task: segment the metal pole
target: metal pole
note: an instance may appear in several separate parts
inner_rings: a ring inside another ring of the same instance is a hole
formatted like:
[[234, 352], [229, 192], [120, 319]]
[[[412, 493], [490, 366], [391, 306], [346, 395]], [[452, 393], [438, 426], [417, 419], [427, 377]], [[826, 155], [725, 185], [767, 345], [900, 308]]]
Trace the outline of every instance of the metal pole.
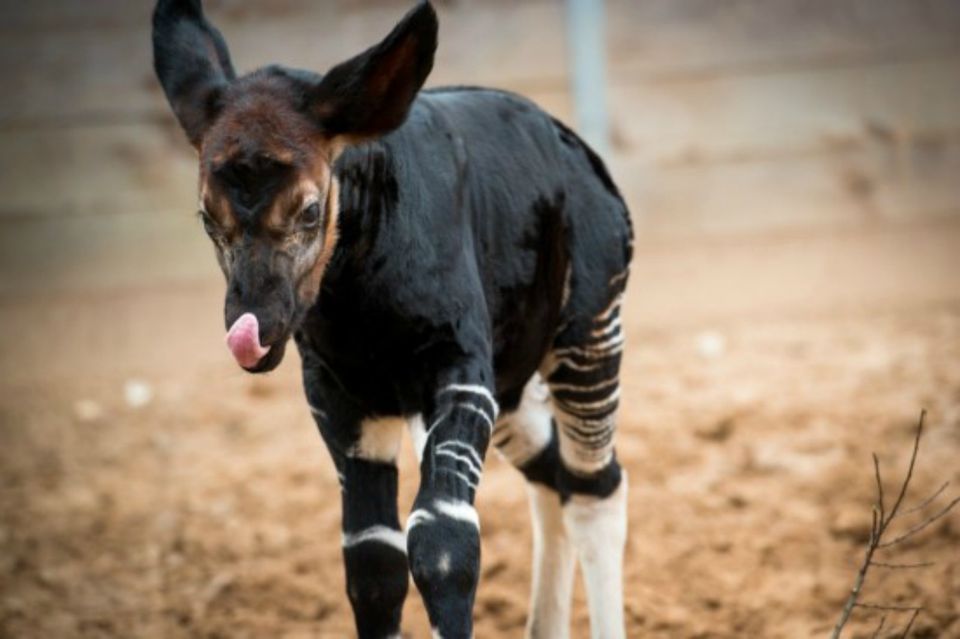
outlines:
[[605, 19], [604, 0], [567, 0], [567, 18], [571, 73], [571, 86], [573, 95], [575, 116], [579, 133], [604, 158], [609, 149], [608, 117], [606, 103], [606, 77], [605, 62], [606, 54], [604, 25]]

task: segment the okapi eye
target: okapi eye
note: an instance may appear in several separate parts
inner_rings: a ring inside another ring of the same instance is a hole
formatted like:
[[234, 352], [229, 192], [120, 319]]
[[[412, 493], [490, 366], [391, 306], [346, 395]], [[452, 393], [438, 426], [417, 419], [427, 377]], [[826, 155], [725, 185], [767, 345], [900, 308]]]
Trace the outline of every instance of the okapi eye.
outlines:
[[219, 234], [219, 230], [216, 224], [205, 210], [199, 210], [198, 214], [208, 235], [213, 237]]
[[320, 207], [318, 202], [314, 202], [304, 208], [301, 214], [301, 223], [304, 228], [313, 229], [319, 225], [320, 221]]

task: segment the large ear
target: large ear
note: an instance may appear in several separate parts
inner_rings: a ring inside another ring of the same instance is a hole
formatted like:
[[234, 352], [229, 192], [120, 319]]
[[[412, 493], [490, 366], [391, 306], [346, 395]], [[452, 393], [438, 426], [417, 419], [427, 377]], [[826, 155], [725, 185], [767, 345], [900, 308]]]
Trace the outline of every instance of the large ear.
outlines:
[[436, 14], [429, 1], [423, 1], [406, 15], [383, 41], [355, 57], [336, 66], [326, 74], [310, 94], [310, 107], [328, 135], [352, 138], [366, 138], [384, 134], [399, 126], [406, 119], [411, 103], [432, 69], [437, 42], [438, 23]]
[[158, 0], [153, 16], [153, 46], [155, 71], [173, 111], [193, 146], [199, 148], [202, 137], [220, 110], [220, 100], [226, 86], [235, 76], [226, 45], [219, 31], [205, 19], [200, 0]]

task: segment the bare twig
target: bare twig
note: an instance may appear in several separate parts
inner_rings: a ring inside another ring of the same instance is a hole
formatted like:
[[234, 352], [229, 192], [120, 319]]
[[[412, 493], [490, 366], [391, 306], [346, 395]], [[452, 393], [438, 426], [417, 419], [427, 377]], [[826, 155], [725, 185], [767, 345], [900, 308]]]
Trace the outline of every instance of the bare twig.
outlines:
[[[934, 514], [929, 516], [890, 541], [883, 541], [884, 534], [898, 515], [908, 515], [922, 510], [931, 504], [942, 494], [949, 484], [945, 483], [930, 496], [912, 508], [899, 512], [908, 492], [915, 468], [926, 415], [926, 411], [921, 411], [916, 430], [910, 461], [896, 498], [888, 512], [886, 505], [879, 460], [874, 452], [873, 459], [877, 496], [873, 509], [870, 535], [862, 562], [857, 572], [853, 586], [841, 611], [840, 617], [832, 632], [831, 639], [838, 639], [855, 608], [860, 608], [890, 612], [913, 612], [902, 636], [906, 637], [922, 610], [922, 606], [859, 602], [859, 598], [869, 569], [875, 566], [890, 569], [900, 569], [919, 568], [931, 566], [932, 562], [908, 563], [897, 563], [879, 562], [872, 560], [877, 550], [892, 547], [914, 536], [951, 512], [960, 501], [959, 496]], [[877, 637], [887, 621], [884, 614], [873, 636]]]
[[936, 564], [933, 562], [903, 563], [892, 563], [873, 561], [872, 566], [881, 568], [894, 569], [909, 569], [930, 567]]
[[887, 548], [893, 546], [906, 540], [928, 527], [931, 524], [948, 514], [960, 501], [960, 497], [957, 497], [944, 508], [935, 514], [922, 521], [904, 533], [890, 541], [879, 544], [877, 548]]
[[895, 611], [914, 612], [922, 610], [922, 607], [901, 605], [868, 603], [858, 602], [854, 604], [856, 607], [868, 609], [890, 611]]
[[919, 449], [919, 446], [923, 431], [924, 423], [926, 415], [926, 410], [922, 409], [917, 426], [916, 433], [914, 440], [914, 445], [906, 475], [902, 483], [900, 492], [887, 520], [887, 524], [894, 519], [907, 492], [913, 473]]
[[908, 634], [920, 612], [920, 610], [918, 609], [913, 612], [913, 613], [906, 626], [901, 636], [901, 639], [907, 639]]
[[866, 574], [871, 564], [872, 556], [876, 549], [877, 529], [877, 511], [875, 510], [873, 514], [874, 518], [870, 541], [863, 561], [857, 573], [854, 584], [841, 612], [841, 616], [834, 629], [830, 639], [838, 639], [851, 614], [856, 604], [863, 586]]
[[874, 452], [872, 456], [874, 464], [876, 485], [877, 489], [877, 507], [879, 511], [879, 520], [882, 522], [885, 518], [885, 511], [883, 487], [880, 470], [878, 456]]
[[885, 615], [881, 617], [880, 622], [876, 629], [875, 629], [873, 634], [871, 635], [872, 639], [877, 639], [880, 635], [879, 633], [881, 632], [885, 624], [886, 620], [886, 616]]
[[949, 486], [950, 482], [946, 481], [930, 496], [915, 506], [901, 513], [905, 516], [922, 510], [935, 500]]

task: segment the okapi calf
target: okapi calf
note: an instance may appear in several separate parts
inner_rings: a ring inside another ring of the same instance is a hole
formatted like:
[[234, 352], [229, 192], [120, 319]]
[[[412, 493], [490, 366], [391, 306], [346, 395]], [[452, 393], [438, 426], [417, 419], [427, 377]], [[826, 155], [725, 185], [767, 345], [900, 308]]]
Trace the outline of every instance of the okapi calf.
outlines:
[[[347, 591], [360, 637], [398, 636], [409, 571], [423, 597], [436, 637], [470, 637], [480, 558], [479, 519], [473, 505], [489, 442], [527, 477], [532, 504], [535, 558], [528, 636], [552, 639], [567, 637], [575, 559], [584, 573], [593, 637], [623, 637], [622, 558], [626, 532], [626, 480], [613, 451], [623, 342], [620, 315], [633, 239], [626, 206], [601, 161], [573, 132], [522, 97], [490, 89], [458, 87], [419, 91], [433, 65], [438, 25], [430, 3], [416, 5], [383, 41], [322, 75], [274, 65], [237, 77], [221, 34], [205, 19], [199, 0], [159, 0], [153, 18], [154, 66], [172, 109], [199, 155], [200, 215], [226, 278], [225, 321], [228, 345], [241, 368], [260, 374], [279, 365], [292, 335], [301, 355], [306, 396], [341, 481]], [[396, 459], [405, 421], [420, 456], [421, 484], [404, 532], [398, 519]]]

